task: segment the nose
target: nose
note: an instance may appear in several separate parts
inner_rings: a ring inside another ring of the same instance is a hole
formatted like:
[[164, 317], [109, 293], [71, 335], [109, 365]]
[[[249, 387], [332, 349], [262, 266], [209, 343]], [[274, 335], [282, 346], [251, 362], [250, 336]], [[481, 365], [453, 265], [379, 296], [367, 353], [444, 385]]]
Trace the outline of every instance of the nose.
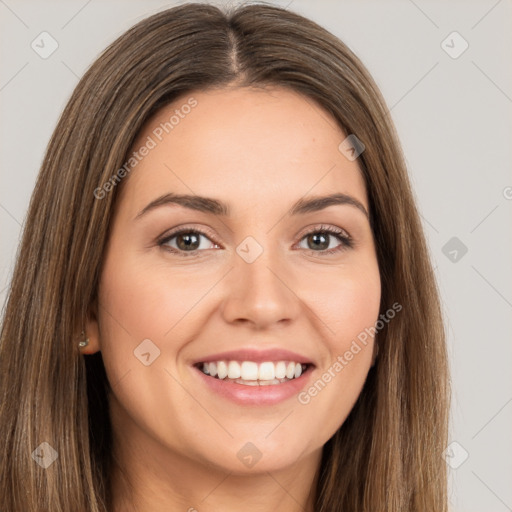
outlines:
[[237, 254], [234, 257], [234, 267], [227, 278], [226, 295], [222, 309], [222, 313], [226, 322], [233, 323], [249, 323], [253, 328], [258, 329], [268, 328], [275, 324], [280, 325], [289, 323], [298, 317], [301, 307], [301, 303], [294, 285], [292, 274], [275, 251], [264, 249], [261, 255], [254, 261], [249, 263]]

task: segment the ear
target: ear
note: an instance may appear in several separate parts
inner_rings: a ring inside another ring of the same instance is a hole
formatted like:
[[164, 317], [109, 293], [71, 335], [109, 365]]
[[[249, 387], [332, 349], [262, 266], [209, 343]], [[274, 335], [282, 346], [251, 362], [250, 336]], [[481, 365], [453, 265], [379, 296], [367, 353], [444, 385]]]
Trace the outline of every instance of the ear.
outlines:
[[95, 299], [91, 305], [89, 309], [85, 327], [85, 338], [89, 338], [89, 342], [87, 346], [79, 349], [82, 354], [93, 354], [100, 351], [99, 330], [98, 317], [98, 313], [97, 300]]

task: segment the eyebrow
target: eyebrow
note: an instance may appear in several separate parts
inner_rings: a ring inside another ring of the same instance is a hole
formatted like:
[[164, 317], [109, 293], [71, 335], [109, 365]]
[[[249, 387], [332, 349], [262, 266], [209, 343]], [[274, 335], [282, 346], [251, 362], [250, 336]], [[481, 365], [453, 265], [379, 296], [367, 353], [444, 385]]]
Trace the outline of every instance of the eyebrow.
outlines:
[[[175, 204], [193, 210], [220, 216], [226, 217], [230, 216], [230, 209], [227, 204], [217, 199], [195, 195], [167, 193], [159, 197], [152, 201], [138, 213], [134, 220], [137, 220], [150, 211], [165, 205]], [[287, 214], [293, 216], [319, 211], [334, 205], [347, 205], [355, 207], [363, 213], [369, 221], [369, 215], [363, 204], [358, 200], [352, 196], [341, 193], [336, 193], [325, 196], [315, 196], [306, 199], [302, 198], [292, 205]]]

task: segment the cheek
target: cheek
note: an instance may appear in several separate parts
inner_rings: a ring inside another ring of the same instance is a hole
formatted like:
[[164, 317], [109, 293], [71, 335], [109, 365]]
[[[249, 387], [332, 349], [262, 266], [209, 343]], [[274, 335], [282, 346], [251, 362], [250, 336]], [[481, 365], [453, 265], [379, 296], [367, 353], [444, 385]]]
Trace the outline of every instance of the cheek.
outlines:
[[356, 318], [343, 315], [348, 321], [344, 326], [340, 324], [336, 339], [332, 338], [329, 347], [329, 357], [310, 382], [297, 396], [299, 410], [302, 414], [296, 416], [302, 418], [302, 427], [306, 435], [314, 436], [324, 442], [331, 438], [348, 417], [362, 392], [371, 365], [373, 341], [369, 336], [364, 344], [357, 339], [360, 329], [364, 330], [364, 326], [373, 326], [378, 313], [378, 309], [374, 315]]
[[[204, 282], [202, 286], [191, 287], [192, 275], [181, 269], [171, 273], [157, 264], [147, 265], [140, 257], [124, 254], [122, 259], [118, 259], [114, 251], [106, 259], [100, 285], [100, 344], [105, 369], [116, 399], [114, 410], [118, 413], [124, 409], [139, 426], [154, 435], [155, 431], [168, 433], [176, 424], [176, 418], [183, 417], [183, 411], [191, 405], [187, 400], [187, 394], [178, 386], [173, 386], [173, 362], [178, 356], [182, 345], [186, 344], [186, 336], [180, 336], [179, 329], [187, 325], [187, 314], [212, 285]], [[125, 411], [121, 413], [121, 422], [126, 421]], [[149, 360], [144, 360], [145, 353], [149, 353]]]
[[354, 278], [344, 280], [340, 288], [336, 288], [322, 307], [326, 317], [326, 321], [331, 329], [331, 336], [335, 341], [341, 351], [349, 339], [355, 338], [368, 327], [374, 325], [378, 317], [380, 302], [380, 280], [360, 279]]
[[381, 284], [377, 261], [371, 260], [367, 264], [353, 267], [340, 268], [338, 272], [332, 269], [328, 272], [316, 273], [315, 278], [304, 284], [303, 297], [309, 297], [311, 307], [323, 323], [325, 336], [329, 341], [330, 348], [338, 353], [345, 350], [347, 345], [369, 326], [374, 326], [378, 318], [381, 298]]
[[307, 404], [318, 412], [327, 410], [339, 412], [332, 414], [325, 426], [326, 431], [335, 430], [350, 412], [361, 391], [371, 365], [374, 344], [373, 333], [379, 315], [381, 292], [380, 276], [376, 262], [373, 262], [356, 272], [354, 270], [326, 275], [315, 280], [316, 294], [311, 287], [310, 292], [303, 291], [304, 295], [312, 298], [309, 305], [319, 318], [317, 325], [322, 329], [325, 352], [315, 378], [311, 385], [299, 399], [300, 404]]
[[117, 263], [114, 258], [107, 259], [104, 269], [100, 294], [107, 313], [104, 317], [106, 324], [123, 338], [129, 337], [133, 343], [139, 343], [144, 339], [149, 338], [160, 344], [201, 298], [211, 285], [210, 281], [194, 279], [193, 273], [187, 269], [180, 268], [170, 274], [169, 269], [157, 264], [149, 265], [139, 259], [125, 257], [122, 262]]

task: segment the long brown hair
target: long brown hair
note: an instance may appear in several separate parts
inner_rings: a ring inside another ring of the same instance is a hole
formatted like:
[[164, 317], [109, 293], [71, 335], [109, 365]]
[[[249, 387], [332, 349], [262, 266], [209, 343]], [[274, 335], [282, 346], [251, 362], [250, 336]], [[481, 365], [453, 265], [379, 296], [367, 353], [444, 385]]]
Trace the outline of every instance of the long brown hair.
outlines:
[[[376, 335], [380, 351], [359, 398], [345, 422], [324, 447], [316, 493], [315, 512], [445, 512], [447, 508], [447, 475], [442, 453], [447, 443], [450, 394], [446, 346], [438, 290], [398, 138], [383, 98], [366, 68], [344, 43], [317, 24], [289, 10], [265, 4], [246, 5], [224, 11], [212, 5], [196, 3], [169, 8], [139, 22], [111, 44], [84, 74], [67, 104], [51, 137], [30, 204], [3, 318], [0, 343], [0, 504], [9, 512], [74, 511], [104, 512], [111, 510], [112, 434], [108, 409], [109, 387], [100, 352], [82, 357], [77, 344], [89, 310], [94, 303], [111, 219], [122, 182], [98, 200], [96, 192], [121, 168], [141, 127], [157, 110], [185, 93], [211, 88], [277, 85], [297, 91], [329, 112], [346, 134], [355, 134], [367, 149], [357, 159], [365, 179], [382, 283], [381, 313], [397, 302], [404, 309]], [[46, 470], [34, 462], [33, 453], [45, 441], [59, 456]]]

